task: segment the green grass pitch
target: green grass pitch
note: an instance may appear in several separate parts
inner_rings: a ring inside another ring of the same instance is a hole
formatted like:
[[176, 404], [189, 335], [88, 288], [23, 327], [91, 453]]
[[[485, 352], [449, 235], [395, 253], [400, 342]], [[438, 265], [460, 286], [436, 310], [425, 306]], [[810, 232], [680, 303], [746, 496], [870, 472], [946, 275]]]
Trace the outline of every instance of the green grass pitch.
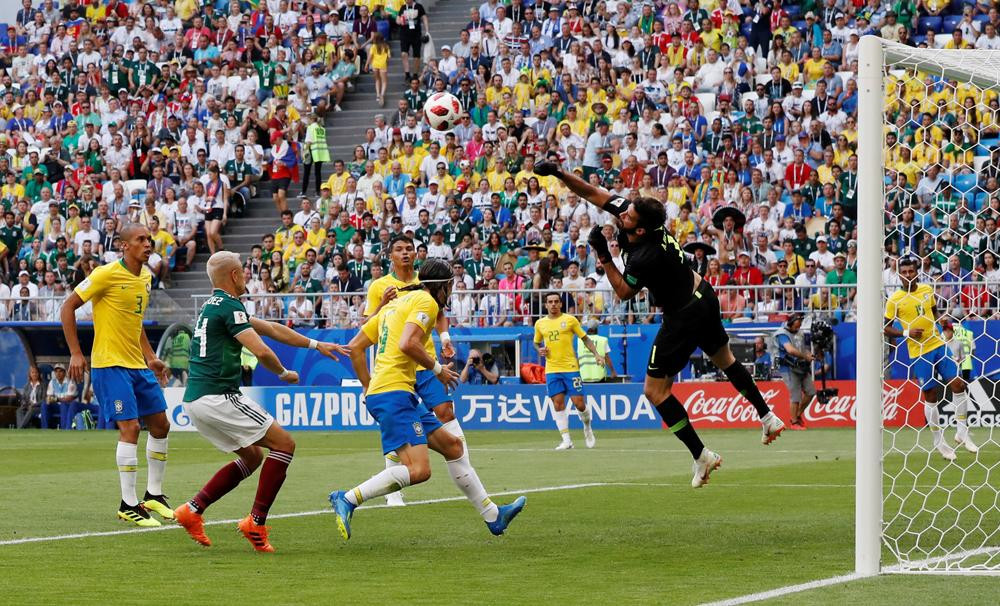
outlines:
[[[103, 604], [140, 601], [151, 604], [310, 604], [343, 602], [354, 604], [699, 604], [847, 573], [853, 569], [854, 432], [844, 430], [789, 431], [771, 447], [760, 446], [758, 431], [719, 430], [702, 432], [706, 443], [725, 458], [721, 469], [703, 490], [690, 489], [690, 455], [666, 432], [599, 432], [597, 449], [587, 451], [577, 430], [578, 449], [555, 453], [556, 432], [469, 432], [472, 461], [492, 494], [530, 490], [526, 509], [504, 537], [493, 537], [453, 485], [439, 456], [430, 482], [406, 490], [407, 501], [453, 499], [401, 508], [360, 509], [355, 515], [351, 542], [344, 542], [337, 531], [325, 497], [334, 488], [349, 488], [382, 467], [376, 432], [297, 433], [297, 454], [269, 522], [277, 554], [256, 555], [230, 522], [206, 528], [214, 547], [202, 549], [178, 529], [0, 545], [0, 594], [6, 604]], [[119, 487], [113, 462], [115, 435], [109, 432], [0, 432], [0, 541], [128, 529], [114, 519]], [[956, 602], [968, 606], [997, 603], [999, 592], [996, 578], [891, 575], [785, 596], [772, 604], [844, 604], [876, 599], [879, 605]], [[165, 487], [175, 506], [191, 496], [227, 458], [195, 434], [174, 433]], [[246, 516], [256, 487], [256, 475], [206, 512], [208, 522]], [[998, 453], [982, 452], [983, 470], [998, 462]]]

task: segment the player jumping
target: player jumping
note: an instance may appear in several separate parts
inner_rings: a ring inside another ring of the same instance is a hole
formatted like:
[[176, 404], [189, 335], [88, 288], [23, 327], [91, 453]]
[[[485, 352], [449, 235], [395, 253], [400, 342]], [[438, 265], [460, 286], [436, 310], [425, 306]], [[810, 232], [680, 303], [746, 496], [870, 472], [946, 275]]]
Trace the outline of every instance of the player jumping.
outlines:
[[612, 262], [607, 241], [599, 229], [592, 229], [588, 242], [597, 255], [616, 294], [624, 301], [631, 298], [644, 288], [648, 288], [653, 304], [662, 308], [663, 323], [655, 339], [649, 358], [643, 393], [653, 403], [664, 422], [689, 450], [694, 458], [692, 486], [696, 488], [708, 482], [710, 473], [721, 465], [721, 457], [705, 447], [690, 422], [682, 404], [671, 392], [673, 377], [687, 365], [691, 354], [699, 347], [724, 372], [734, 387], [755, 407], [762, 424], [762, 442], [766, 445], [775, 440], [784, 429], [784, 424], [769, 408], [749, 372], [735, 359], [728, 345], [728, 336], [722, 324], [719, 302], [711, 285], [690, 269], [679, 245], [664, 227], [666, 216], [663, 203], [651, 198], [639, 198], [631, 202], [602, 188], [591, 185], [573, 174], [563, 173], [557, 164], [542, 161], [533, 168], [536, 175], [557, 177], [575, 194], [617, 217], [619, 246], [629, 255], [623, 273]]
[[[221, 451], [235, 453], [239, 458], [220, 469], [193, 498], [176, 509], [174, 513], [177, 521], [195, 541], [207, 547], [212, 544], [205, 533], [202, 515], [207, 508], [232, 490], [263, 464], [251, 513], [239, 522], [238, 529], [258, 552], [274, 552], [268, 537], [269, 527], [265, 526], [266, 517], [284, 481], [296, 446], [292, 437], [258, 404], [240, 392], [241, 352], [244, 347], [254, 354], [261, 364], [288, 384], [298, 383], [298, 374], [294, 371], [285, 369], [276, 355], [261, 339], [262, 335], [291, 346], [313, 349], [335, 360], [335, 353], [346, 354], [348, 350], [342, 346], [309, 339], [282, 325], [250, 317], [239, 297], [247, 292], [242, 265], [238, 253], [220, 251], [209, 257], [207, 272], [214, 288], [213, 295], [203, 306], [196, 323], [190, 351], [190, 373], [184, 396], [184, 408], [198, 432]], [[270, 450], [265, 460], [262, 447]]]
[[[941, 388], [946, 384], [952, 391], [958, 425], [956, 441], [974, 454], [978, 449], [969, 436], [966, 419], [968, 406], [966, 383], [959, 374], [958, 366], [950, 356], [945, 342], [936, 330], [937, 312], [934, 288], [918, 282], [918, 264], [915, 258], [904, 258], [896, 264], [903, 288], [891, 294], [886, 304], [884, 334], [891, 338], [905, 337], [910, 359], [910, 376], [919, 382], [924, 404], [925, 415], [934, 440], [934, 446], [944, 459], [953, 462], [956, 458], [955, 450], [945, 442], [938, 407]], [[900, 321], [901, 329], [893, 325], [896, 320]]]
[[[400, 296], [367, 321], [349, 345], [352, 364], [365, 390], [367, 409], [379, 423], [383, 452], [396, 451], [402, 464], [388, 467], [349, 491], [334, 491], [329, 496], [341, 534], [347, 540], [351, 535], [350, 525], [354, 509], [363, 502], [428, 480], [431, 474], [428, 447], [443, 455], [455, 483], [480, 514], [492, 534], [501, 535], [525, 506], [525, 496], [518, 497], [513, 503], [499, 507], [492, 501], [471, 464], [463, 440], [448, 431], [430, 411], [418, 402], [415, 390], [417, 366], [429, 369], [440, 382], [449, 387], [456, 385], [459, 375], [449, 366], [443, 366], [428, 353], [427, 344], [440, 308], [448, 301], [452, 287], [452, 270], [446, 262], [432, 258], [422, 266], [419, 273], [420, 283], [402, 287]], [[372, 344], [377, 344], [374, 374], [369, 375], [365, 352]]]
[[546, 294], [544, 303], [549, 315], [538, 320], [534, 327], [534, 344], [540, 356], [545, 358], [545, 372], [548, 395], [553, 402], [555, 422], [561, 435], [561, 442], [554, 450], [565, 450], [574, 448], [569, 431], [569, 412], [566, 408], [565, 400], [567, 393], [578, 412], [584, 426], [585, 445], [593, 449], [596, 441], [591, 425], [591, 415], [584, 398], [578, 360], [575, 354], [573, 336], [578, 336], [600, 365], [604, 365], [604, 357], [599, 354], [594, 343], [588, 336], [574, 316], [562, 313], [562, 298], [555, 292]]
[[[368, 289], [364, 314], [365, 320], [377, 314], [381, 308], [394, 299], [401, 288], [420, 283], [414, 268], [415, 252], [413, 240], [406, 236], [399, 235], [393, 238], [389, 244], [389, 256], [392, 268], [390, 273], [372, 282]], [[416, 394], [424, 406], [432, 411], [448, 432], [464, 441], [464, 433], [455, 417], [453, 399], [441, 383], [430, 370], [418, 369], [416, 375]], [[436, 327], [442, 343], [442, 352], [445, 357], [454, 357], [454, 351], [447, 328], [448, 324], [442, 312], [436, 320]], [[386, 495], [386, 503], [391, 506], [404, 506], [401, 490]], [[385, 456], [386, 468], [402, 465], [396, 452], [387, 452]], [[433, 340], [427, 339], [426, 350], [429, 356], [436, 359], [436, 352]]]
[[[144, 313], [148, 306], [152, 275], [145, 265], [152, 251], [152, 240], [146, 227], [133, 223], [125, 226], [120, 233], [122, 259], [99, 267], [78, 285], [62, 306], [60, 315], [67, 344], [71, 353], [69, 377], [80, 382], [86, 369], [86, 361], [79, 342], [75, 311], [89, 300], [93, 302], [94, 337], [91, 358], [93, 390], [105, 421], [115, 421], [119, 430], [116, 458], [120, 481], [121, 500], [117, 518], [141, 527], [161, 526], [150, 514], [151, 510], [166, 520], [173, 519], [173, 512], [163, 494], [162, 485], [167, 460], [169, 423], [165, 411], [167, 407], [160, 385], [166, 382], [168, 370], [164, 362], [158, 359], [149, 342], [142, 325]], [[146, 444], [148, 471], [146, 492], [141, 504], [136, 496], [137, 452], [141, 418], [149, 433]]]

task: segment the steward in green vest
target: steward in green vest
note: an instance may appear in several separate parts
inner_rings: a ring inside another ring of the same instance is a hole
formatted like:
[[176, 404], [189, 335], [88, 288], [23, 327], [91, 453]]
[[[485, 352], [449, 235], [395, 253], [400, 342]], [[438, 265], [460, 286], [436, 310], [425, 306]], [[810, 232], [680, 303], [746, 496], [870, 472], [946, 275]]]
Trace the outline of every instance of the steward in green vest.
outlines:
[[973, 355], [975, 348], [974, 337], [972, 331], [963, 327], [960, 322], [953, 323], [953, 340], [957, 342], [956, 353], [956, 359], [964, 379], [968, 382], [971, 378], [971, 373], [973, 366]]
[[605, 366], [598, 364], [594, 355], [584, 344], [582, 340], [577, 339], [577, 354], [579, 366], [579, 371], [582, 381], [586, 383], [596, 383], [604, 380], [608, 371], [613, 379], [617, 374], [611, 362], [609, 354], [610, 350], [608, 339], [597, 334], [599, 322], [592, 320], [587, 323], [587, 332], [589, 337], [594, 343], [599, 354], [604, 357]]
[[330, 161], [330, 155], [325, 132], [325, 128], [323, 127], [319, 118], [314, 115], [310, 118], [310, 123], [306, 130], [305, 142], [308, 150], [311, 154], [311, 159], [313, 163], [321, 163]]

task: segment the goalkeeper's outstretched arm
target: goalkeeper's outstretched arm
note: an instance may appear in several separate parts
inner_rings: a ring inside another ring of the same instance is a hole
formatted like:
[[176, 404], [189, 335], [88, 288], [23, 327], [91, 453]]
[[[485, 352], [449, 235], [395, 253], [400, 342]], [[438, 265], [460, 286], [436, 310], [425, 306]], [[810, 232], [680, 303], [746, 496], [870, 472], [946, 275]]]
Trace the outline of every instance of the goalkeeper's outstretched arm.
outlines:
[[546, 161], [535, 164], [534, 173], [541, 176], [554, 176], [562, 181], [570, 190], [581, 198], [603, 209], [605, 204], [614, 196], [607, 190], [590, 184], [574, 174], [563, 172], [556, 163]]

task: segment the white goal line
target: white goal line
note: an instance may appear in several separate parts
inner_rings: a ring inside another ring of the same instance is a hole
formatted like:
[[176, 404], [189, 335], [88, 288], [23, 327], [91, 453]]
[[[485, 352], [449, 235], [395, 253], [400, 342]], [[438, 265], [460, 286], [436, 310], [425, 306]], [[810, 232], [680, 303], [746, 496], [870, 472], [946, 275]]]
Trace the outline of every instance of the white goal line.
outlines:
[[[151, 528], [133, 528], [110, 531], [100, 531], [0, 540], [0, 546], [21, 545], [31, 543], [47, 542], [163, 531], [179, 529], [179, 525], [168, 523], [162, 526]], [[591, 482], [514, 490], [492, 493], [491, 496], [505, 496], [590, 488], [613, 487], [686, 487], [690, 485], [686, 482], [666, 483], [642, 482]], [[770, 484], [721, 484], [713, 484], [713, 489], [726, 488], [805, 488], [828, 489], [853, 488], [851, 484], [784, 484], [780, 483]], [[325, 509], [269, 515], [268, 520], [303, 517], [332, 513], [332, 508]], [[406, 506], [425, 505], [452, 502], [465, 501], [464, 495], [411, 501]], [[240, 519], [228, 519], [224, 520], [205, 520], [205, 526], [210, 526], [239, 523]], [[390, 507], [385, 504], [364, 504], [358, 509], [381, 509]]]
[[[955, 574], [969, 576], [1000, 576], [1000, 570], [979, 569], [955, 571], [943, 569], [928, 568], [942, 562], [992, 553], [1000, 552], [1000, 546], [980, 548], [913, 562], [885, 567], [881, 572], [888, 574], [951, 575]], [[793, 585], [703, 604], [699, 606], [736, 606], [765, 600], [811, 590], [873, 577], [852, 573]], [[923, 568], [916, 571], [912, 568]]]

